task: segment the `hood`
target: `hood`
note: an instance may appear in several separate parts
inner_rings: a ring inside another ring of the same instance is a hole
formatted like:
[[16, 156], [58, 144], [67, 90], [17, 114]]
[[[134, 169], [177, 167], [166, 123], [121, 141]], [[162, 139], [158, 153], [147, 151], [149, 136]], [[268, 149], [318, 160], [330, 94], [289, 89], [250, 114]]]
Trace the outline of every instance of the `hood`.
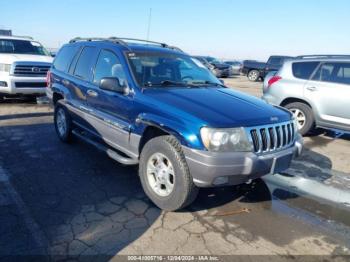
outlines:
[[220, 128], [247, 126], [245, 127], [277, 123], [290, 120], [291, 114], [288, 112], [268, 104], [262, 100], [227, 88], [213, 88], [178, 88], [156, 89], [149, 89], [145, 90], [145, 95], [155, 100], [154, 103], [164, 103], [163, 110], [170, 110], [169, 114], [178, 113], [184, 117], [191, 115], [188, 119], [195, 118], [207, 126]]
[[45, 62], [52, 63], [53, 59], [51, 56], [34, 55], [20, 54], [0, 54], [0, 63], [11, 64], [14, 62], [22, 61], [31, 62]]

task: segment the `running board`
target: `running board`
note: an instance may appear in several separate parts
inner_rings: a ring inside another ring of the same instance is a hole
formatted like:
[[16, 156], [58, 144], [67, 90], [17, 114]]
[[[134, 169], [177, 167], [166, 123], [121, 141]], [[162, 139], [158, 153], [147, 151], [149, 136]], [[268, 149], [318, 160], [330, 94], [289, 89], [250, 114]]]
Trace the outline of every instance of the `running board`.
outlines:
[[127, 165], [135, 165], [139, 163], [138, 159], [134, 159], [122, 156], [115, 151], [100, 143], [89, 138], [90, 137], [85, 136], [77, 130], [75, 129], [71, 131], [75, 136], [87, 143], [106, 153], [109, 157], [122, 164]]

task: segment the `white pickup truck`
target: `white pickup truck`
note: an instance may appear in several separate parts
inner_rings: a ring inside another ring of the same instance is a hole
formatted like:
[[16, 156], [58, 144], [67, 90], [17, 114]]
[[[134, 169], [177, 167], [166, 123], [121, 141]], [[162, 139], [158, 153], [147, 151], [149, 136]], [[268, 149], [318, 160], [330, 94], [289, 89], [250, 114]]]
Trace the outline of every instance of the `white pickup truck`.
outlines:
[[46, 75], [51, 65], [53, 59], [48, 51], [38, 42], [26, 37], [0, 36], [0, 100], [5, 97], [22, 96], [38, 96], [45, 95], [46, 79]]

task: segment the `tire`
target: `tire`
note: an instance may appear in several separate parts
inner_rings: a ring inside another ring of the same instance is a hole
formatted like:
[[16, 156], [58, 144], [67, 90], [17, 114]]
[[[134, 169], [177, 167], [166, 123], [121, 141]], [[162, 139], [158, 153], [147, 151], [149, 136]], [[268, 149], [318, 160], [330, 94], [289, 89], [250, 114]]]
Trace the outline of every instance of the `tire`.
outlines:
[[[297, 117], [297, 121], [298, 121], [298, 117], [295, 115], [298, 114], [298, 116], [304, 116], [304, 124], [299, 126], [298, 125], [299, 131], [299, 133], [304, 136], [305, 135], [311, 132], [315, 127], [315, 121], [313, 113], [311, 107], [304, 103], [298, 102], [288, 104], [284, 106], [293, 113], [295, 117]], [[300, 121], [299, 123], [302, 123], [301, 119], [303, 118], [299, 117]]]
[[250, 71], [249, 71], [247, 76], [249, 81], [254, 82], [258, 81], [260, 77], [260, 74], [258, 70], [252, 70]]
[[[172, 136], [161, 136], [152, 139], [146, 143], [141, 153], [139, 168], [139, 174], [142, 186], [146, 194], [153, 202], [157, 206], [161, 209], [168, 211], [173, 211], [181, 209], [187, 206], [193, 202], [197, 196], [198, 192], [198, 188], [194, 184], [180, 144], [176, 138]], [[160, 178], [156, 179], [157, 174], [162, 175], [162, 169], [154, 166], [162, 166], [168, 170], [172, 170], [167, 174], [163, 175], [169, 177], [168, 181], [171, 183], [172, 179], [172, 186], [167, 186], [165, 181]], [[163, 184], [156, 186], [153, 185], [158, 183], [156, 181]], [[170, 192], [165, 192], [169, 189]]]
[[72, 124], [71, 117], [67, 109], [63, 106], [58, 103], [57, 104], [54, 111], [54, 123], [56, 132], [60, 140], [65, 143], [69, 143], [72, 142], [72, 136], [73, 138], [72, 131]]

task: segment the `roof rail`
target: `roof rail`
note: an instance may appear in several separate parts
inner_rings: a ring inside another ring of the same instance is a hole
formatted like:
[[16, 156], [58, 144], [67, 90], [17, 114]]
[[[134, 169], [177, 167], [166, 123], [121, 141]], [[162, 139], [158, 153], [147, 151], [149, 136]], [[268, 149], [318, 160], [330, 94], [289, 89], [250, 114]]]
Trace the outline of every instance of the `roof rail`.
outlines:
[[73, 43], [81, 41], [109, 41], [118, 43], [127, 45], [127, 44], [120, 39], [115, 37], [104, 38], [100, 37], [77, 37], [70, 40], [69, 43]]
[[295, 57], [298, 59], [306, 59], [323, 58], [350, 58], [350, 55], [327, 55], [322, 54], [318, 55], [303, 55]]
[[152, 44], [160, 45], [162, 47], [170, 47], [167, 44], [159, 42], [147, 40], [132, 38], [118, 38], [124, 40], [124, 41], [137, 42], [142, 42]]
[[14, 35], [10, 35], [10, 37], [24, 38], [32, 40], [34, 40], [34, 38], [30, 36], [22, 36]]
[[129, 48], [127, 42], [138, 42], [147, 43], [155, 45], [158, 45], [162, 47], [171, 49], [183, 52], [180, 48], [174, 46], [170, 46], [164, 43], [154, 41], [138, 39], [134, 38], [125, 38], [113, 37], [114, 36], [106, 38], [98, 37], [89, 37], [87, 38], [77, 37], [70, 40], [69, 43], [73, 43], [81, 41], [109, 41], [126, 46], [128, 48]]

